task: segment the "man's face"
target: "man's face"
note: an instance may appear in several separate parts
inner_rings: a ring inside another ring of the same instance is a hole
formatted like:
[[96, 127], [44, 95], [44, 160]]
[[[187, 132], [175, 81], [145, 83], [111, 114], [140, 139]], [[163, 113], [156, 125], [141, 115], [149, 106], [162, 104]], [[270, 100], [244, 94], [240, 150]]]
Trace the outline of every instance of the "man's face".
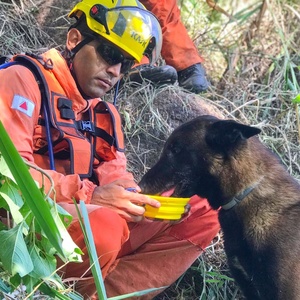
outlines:
[[75, 56], [73, 62], [73, 69], [76, 77], [77, 83], [80, 87], [83, 92], [88, 96], [92, 98], [102, 97], [106, 93], [115, 85], [122, 75], [120, 71], [121, 69], [121, 63], [113, 65], [109, 65], [101, 56], [97, 51], [97, 47], [99, 46], [100, 42], [95, 40], [87, 44], [80, 49]]

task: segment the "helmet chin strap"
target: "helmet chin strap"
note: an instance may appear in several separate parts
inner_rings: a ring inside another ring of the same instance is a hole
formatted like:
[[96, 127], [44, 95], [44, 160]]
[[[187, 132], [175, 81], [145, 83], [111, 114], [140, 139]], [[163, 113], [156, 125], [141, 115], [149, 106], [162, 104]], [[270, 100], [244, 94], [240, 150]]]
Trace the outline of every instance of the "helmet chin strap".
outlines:
[[78, 51], [84, 46], [92, 41], [93, 41], [94, 38], [90, 35], [88, 36], [87, 36], [74, 47], [73, 49], [69, 50], [66, 48], [62, 53], [63, 56], [67, 62], [68, 66], [70, 67], [72, 64], [74, 58]]
[[90, 35], [86, 36], [85, 36], [83, 40], [78, 43], [70, 52], [71, 56], [71, 59], [73, 59], [77, 52], [84, 46], [94, 40], [94, 37]]
[[73, 67], [73, 60], [75, 56], [81, 48], [92, 41], [93, 41], [94, 38], [91, 36], [87, 36], [80, 42], [71, 50], [65, 49], [62, 53], [62, 54], [66, 61], [69, 67], [71, 73], [76, 83], [77, 87], [83, 98], [87, 100], [91, 99], [91, 97], [85, 94], [78, 83], [78, 81], [75, 73]]

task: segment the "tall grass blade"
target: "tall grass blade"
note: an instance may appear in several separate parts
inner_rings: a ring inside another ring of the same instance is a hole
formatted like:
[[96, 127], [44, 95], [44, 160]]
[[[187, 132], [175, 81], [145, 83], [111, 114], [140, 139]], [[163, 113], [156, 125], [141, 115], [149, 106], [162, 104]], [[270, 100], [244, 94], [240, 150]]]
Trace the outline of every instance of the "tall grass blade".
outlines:
[[59, 230], [53, 218], [41, 192], [38, 188], [31, 175], [30, 174], [26, 165], [17, 151], [6, 131], [1, 121], [0, 122], [0, 150], [9, 168], [17, 183], [24, 198], [40, 226], [51, 243], [63, 260], [75, 257], [76, 262], [78, 259], [78, 255], [73, 253], [67, 253], [62, 246], [63, 241]]
[[[85, 240], [87, 247], [91, 264], [91, 268], [95, 282], [99, 299], [104, 300], [114, 300], [123, 299], [135, 296], [141, 296], [149, 293], [155, 291], [164, 289], [167, 287], [153, 288], [122, 295], [114, 297], [108, 298], [107, 297], [103, 279], [99, 262], [96, 250], [92, 233], [89, 220], [88, 213], [84, 201], [80, 201], [80, 205], [81, 213], [80, 212], [76, 203], [75, 203], [79, 217], [79, 221], [84, 234]], [[82, 221], [83, 218], [83, 223]]]
[[[80, 201], [80, 203], [81, 215], [77, 205], [76, 206], [79, 217], [79, 221], [83, 232], [84, 234], [85, 242], [87, 246], [89, 256], [91, 264], [91, 269], [94, 279], [98, 295], [99, 300], [107, 300], [107, 297], [105, 288], [102, 276], [101, 268], [99, 262], [95, 246], [90, 224], [87, 210], [84, 201]], [[83, 223], [82, 221], [82, 217], [84, 221]]]
[[108, 298], [108, 300], [116, 300], [125, 299], [131, 297], [133, 297], [142, 296], [152, 292], [162, 290], [168, 287], [166, 287], [165, 285], [165, 287], [155, 288], [148, 289], [141, 291], [139, 291], [122, 295]]

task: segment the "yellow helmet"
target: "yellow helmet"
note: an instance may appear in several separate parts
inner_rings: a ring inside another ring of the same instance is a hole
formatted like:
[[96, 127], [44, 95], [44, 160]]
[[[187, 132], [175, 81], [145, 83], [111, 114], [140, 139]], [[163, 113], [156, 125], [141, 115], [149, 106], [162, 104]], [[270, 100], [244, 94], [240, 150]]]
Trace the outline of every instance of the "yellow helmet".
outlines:
[[79, 19], [84, 12], [87, 25], [89, 29], [117, 46], [133, 57], [139, 63], [145, 54], [149, 59], [150, 63], [154, 63], [158, 58], [160, 54], [162, 42], [162, 37], [161, 28], [157, 19], [151, 12], [147, 11], [143, 5], [138, 0], [81, 0], [70, 12], [69, 17], [74, 17]]

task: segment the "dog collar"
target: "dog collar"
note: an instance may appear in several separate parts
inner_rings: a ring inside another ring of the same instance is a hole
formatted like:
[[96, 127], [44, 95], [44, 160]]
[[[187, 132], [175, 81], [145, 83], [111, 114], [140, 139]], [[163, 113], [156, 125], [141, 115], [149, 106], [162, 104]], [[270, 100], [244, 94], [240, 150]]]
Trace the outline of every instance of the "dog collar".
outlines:
[[257, 184], [246, 189], [241, 193], [238, 195], [234, 197], [226, 204], [222, 206], [222, 209], [227, 210], [231, 209], [233, 207], [238, 204], [255, 188]]

